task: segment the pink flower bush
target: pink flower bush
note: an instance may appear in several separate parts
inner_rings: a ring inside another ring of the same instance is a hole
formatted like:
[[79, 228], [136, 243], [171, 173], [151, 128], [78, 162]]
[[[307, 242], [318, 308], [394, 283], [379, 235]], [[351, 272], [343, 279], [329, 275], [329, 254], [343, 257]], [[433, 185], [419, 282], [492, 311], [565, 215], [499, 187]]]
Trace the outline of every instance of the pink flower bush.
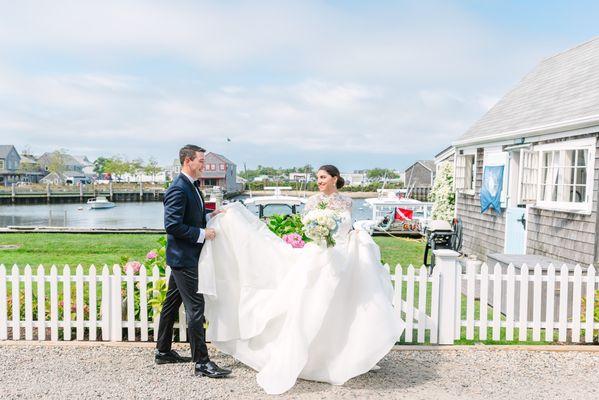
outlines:
[[130, 261], [126, 263], [124, 267], [125, 271], [127, 272], [129, 268], [133, 268], [132, 269], [134, 273], [138, 273], [142, 266], [140, 262], [136, 261]]
[[283, 235], [282, 238], [285, 242], [289, 244], [294, 248], [302, 248], [305, 246], [305, 242], [303, 241], [302, 236], [296, 233], [290, 233], [292, 234]]
[[152, 250], [147, 253], [146, 257], [148, 260], [152, 260], [156, 258], [157, 258], [158, 254], [153, 250]]

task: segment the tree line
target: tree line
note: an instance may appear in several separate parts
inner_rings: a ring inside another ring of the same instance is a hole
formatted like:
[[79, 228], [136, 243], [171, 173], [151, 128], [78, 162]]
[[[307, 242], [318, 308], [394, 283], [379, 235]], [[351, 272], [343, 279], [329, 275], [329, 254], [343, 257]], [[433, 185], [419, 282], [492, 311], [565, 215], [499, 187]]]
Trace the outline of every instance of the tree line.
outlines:
[[157, 174], [162, 171], [162, 170], [155, 158], [150, 157], [147, 162], [140, 158], [130, 161], [125, 158], [118, 156], [114, 156], [109, 158], [99, 157], [94, 161], [94, 172], [100, 175], [109, 173], [110, 175], [120, 176], [124, 174], [131, 174], [131, 175], [143, 173], [147, 175], [155, 176]]
[[[307, 173], [313, 175], [317, 172], [312, 165], [308, 164], [300, 167], [282, 168], [276, 168], [268, 166], [263, 166], [259, 165], [254, 169], [245, 169], [242, 171], [238, 171], [238, 175], [250, 181], [259, 176], [268, 176], [273, 178], [280, 177], [288, 178], [289, 174], [294, 173]], [[365, 172], [367, 178], [371, 180], [392, 179], [396, 179], [400, 177], [394, 170], [385, 168], [374, 168], [363, 171]]]

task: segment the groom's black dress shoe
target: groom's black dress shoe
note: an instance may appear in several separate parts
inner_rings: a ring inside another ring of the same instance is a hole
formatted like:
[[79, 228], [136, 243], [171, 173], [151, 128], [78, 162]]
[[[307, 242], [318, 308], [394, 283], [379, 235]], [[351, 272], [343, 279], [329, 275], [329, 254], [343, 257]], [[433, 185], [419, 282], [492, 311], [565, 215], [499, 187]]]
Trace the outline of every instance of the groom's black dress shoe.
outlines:
[[161, 352], [155, 349], [155, 360], [156, 364], [179, 363], [186, 363], [191, 362], [191, 357], [184, 357], [179, 355], [176, 351], [172, 350], [165, 352]]
[[195, 376], [206, 376], [212, 378], [220, 378], [228, 376], [232, 371], [228, 369], [218, 367], [214, 362], [210, 361], [206, 363], [195, 363]]

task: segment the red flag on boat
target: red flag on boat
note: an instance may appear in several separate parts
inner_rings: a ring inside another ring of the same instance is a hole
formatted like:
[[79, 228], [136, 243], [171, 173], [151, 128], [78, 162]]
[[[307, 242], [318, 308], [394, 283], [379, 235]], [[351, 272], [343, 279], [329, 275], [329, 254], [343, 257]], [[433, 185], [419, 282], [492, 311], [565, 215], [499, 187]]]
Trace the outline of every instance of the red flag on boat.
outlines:
[[395, 220], [404, 221], [413, 219], [413, 210], [399, 207], [396, 207], [395, 212], [395, 217], [394, 215]]

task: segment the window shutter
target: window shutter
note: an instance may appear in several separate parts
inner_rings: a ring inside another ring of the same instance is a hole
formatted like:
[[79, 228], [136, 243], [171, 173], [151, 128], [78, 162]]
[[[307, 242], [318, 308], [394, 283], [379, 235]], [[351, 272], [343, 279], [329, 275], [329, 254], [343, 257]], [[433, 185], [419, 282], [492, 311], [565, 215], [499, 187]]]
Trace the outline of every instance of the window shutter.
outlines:
[[538, 160], [539, 152], [522, 149], [520, 154], [519, 189], [518, 204], [531, 204], [536, 202], [538, 189], [538, 175], [539, 169]]
[[455, 186], [456, 190], [462, 190], [466, 188], [465, 175], [466, 177], [466, 157], [462, 155], [456, 155], [455, 178]]

